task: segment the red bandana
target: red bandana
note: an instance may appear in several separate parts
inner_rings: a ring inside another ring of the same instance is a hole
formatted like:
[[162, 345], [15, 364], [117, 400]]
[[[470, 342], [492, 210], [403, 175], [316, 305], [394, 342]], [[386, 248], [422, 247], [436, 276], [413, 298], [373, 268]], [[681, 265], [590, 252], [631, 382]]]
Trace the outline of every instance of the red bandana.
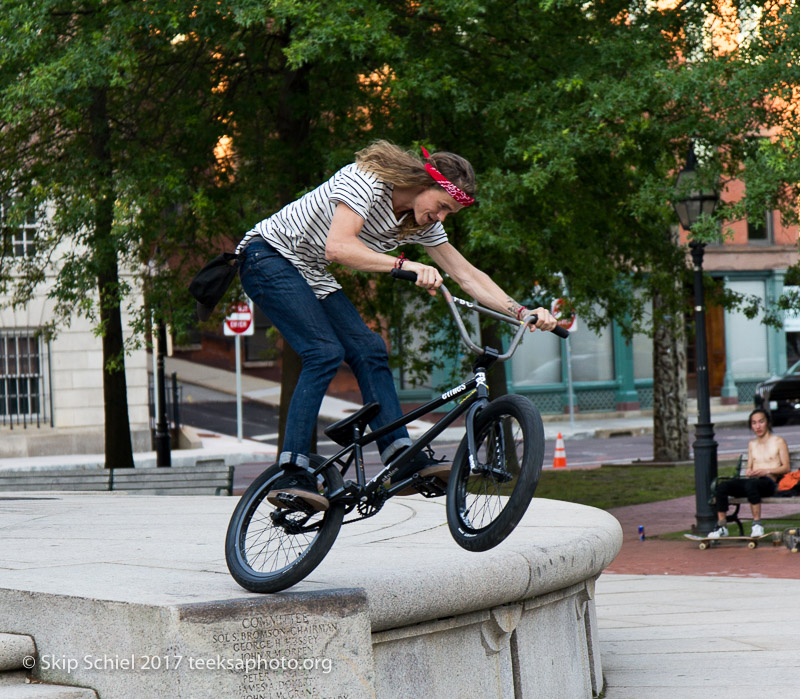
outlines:
[[[438, 171], [434, 166], [429, 163], [425, 163], [425, 169], [438, 184], [443, 187], [448, 194], [461, 205], [465, 207], [472, 205], [475, 200], [462, 190], [451, 182]], [[426, 159], [431, 158], [426, 148], [421, 147], [422, 152]]]

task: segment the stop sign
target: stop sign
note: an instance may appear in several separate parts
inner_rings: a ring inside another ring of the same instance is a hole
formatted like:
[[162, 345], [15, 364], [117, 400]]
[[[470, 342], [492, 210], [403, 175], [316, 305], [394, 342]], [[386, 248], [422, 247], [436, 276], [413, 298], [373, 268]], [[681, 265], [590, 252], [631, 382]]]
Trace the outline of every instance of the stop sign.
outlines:
[[559, 326], [571, 332], [577, 331], [577, 318], [575, 313], [563, 298], [559, 298], [554, 300], [551, 306], [551, 313], [557, 320]]
[[223, 329], [224, 335], [229, 336], [245, 335], [249, 336], [254, 334], [254, 319], [252, 302], [248, 300], [247, 302], [240, 302], [231, 306], [225, 319]]

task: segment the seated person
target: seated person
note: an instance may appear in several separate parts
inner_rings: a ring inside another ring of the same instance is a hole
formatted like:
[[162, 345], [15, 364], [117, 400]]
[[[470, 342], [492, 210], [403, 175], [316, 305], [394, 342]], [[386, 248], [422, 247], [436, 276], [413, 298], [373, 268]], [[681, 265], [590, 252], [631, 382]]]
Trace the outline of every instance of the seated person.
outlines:
[[722, 481], [718, 483], [715, 492], [718, 521], [716, 529], [709, 533], [709, 538], [728, 537], [727, 521], [728, 497], [746, 497], [751, 506], [753, 520], [751, 536], [761, 536], [765, 532], [760, 520], [761, 512], [761, 499], [773, 495], [777, 488], [777, 483], [781, 476], [790, 470], [790, 461], [787, 443], [784, 439], [772, 433], [770, 416], [764, 409], [756, 409], [749, 416], [750, 427], [756, 436], [748, 444], [748, 461], [745, 476]]

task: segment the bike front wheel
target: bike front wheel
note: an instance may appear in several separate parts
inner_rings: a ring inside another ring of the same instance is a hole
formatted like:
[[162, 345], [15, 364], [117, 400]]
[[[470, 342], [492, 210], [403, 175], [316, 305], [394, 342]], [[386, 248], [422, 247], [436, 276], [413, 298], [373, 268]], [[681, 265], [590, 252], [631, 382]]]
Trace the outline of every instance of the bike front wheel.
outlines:
[[[332, 503], [327, 511], [310, 514], [274, 507], [265, 499], [283, 470], [277, 465], [268, 469], [253, 482], [242, 496], [231, 518], [226, 537], [226, 560], [231, 575], [244, 589], [259, 593], [273, 593], [295, 585], [309, 575], [321, 562], [332, 546], [339, 532], [344, 514], [344, 504]], [[342, 474], [332, 465], [318, 476], [318, 483], [325, 496], [343, 486]], [[312, 467], [317, 467], [324, 461], [321, 456], [311, 455], [310, 460]]]
[[540, 414], [530, 401], [519, 395], [507, 395], [490, 402], [476, 417], [474, 425], [477, 463], [471, 464], [466, 435], [457, 450], [448, 484], [446, 508], [450, 532], [459, 545], [470, 551], [485, 551], [499, 544], [512, 532], [528, 508], [540, 478], [544, 453], [544, 429]]

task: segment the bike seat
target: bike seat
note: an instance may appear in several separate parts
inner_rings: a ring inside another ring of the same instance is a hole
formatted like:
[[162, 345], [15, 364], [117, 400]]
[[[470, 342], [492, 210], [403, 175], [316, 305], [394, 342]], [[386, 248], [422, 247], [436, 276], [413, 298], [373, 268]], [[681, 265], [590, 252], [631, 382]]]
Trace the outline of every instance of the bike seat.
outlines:
[[351, 415], [330, 425], [324, 430], [324, 434], [341, 446], [347, 446], [351, 444], [354, 438], [354, 430], [357, 428], [362, 434], [367, 424], [381, 411], [381, 403], [373, 402], [366, 405]]

